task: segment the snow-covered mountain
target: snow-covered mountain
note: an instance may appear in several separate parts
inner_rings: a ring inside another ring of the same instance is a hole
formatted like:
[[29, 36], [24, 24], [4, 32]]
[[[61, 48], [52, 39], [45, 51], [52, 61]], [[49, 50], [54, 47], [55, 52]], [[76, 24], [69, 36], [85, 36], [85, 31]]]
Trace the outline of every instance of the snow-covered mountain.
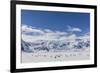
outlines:
[[85, 39], [86, 40], [81, 39], [77, 39], [74, 41], [60, 40], [39, 40], [32, 42], [26, 42], [22, 40], [22, 45], [21, 43], [22, 47], [22, 50], [28, 52], [37, 52], [41, 51], [50, 52], [59, 52], [64, 51], [62, 52], [66, 51], [79, 50], [79, 51], [82, 50], [88, 49], [90, 46], [90, 42], [88, 38], [87, 40]]

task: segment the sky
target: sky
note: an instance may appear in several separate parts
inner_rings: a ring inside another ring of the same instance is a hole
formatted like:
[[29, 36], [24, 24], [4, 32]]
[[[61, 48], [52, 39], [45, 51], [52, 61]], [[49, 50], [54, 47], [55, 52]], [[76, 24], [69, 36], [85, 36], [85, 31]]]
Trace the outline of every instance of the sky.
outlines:
[[45, 11], [29, 10], [21, 10], [21, 22], [22, 26], [24, 25], [31, 26], [33, 28], [38, 29], [40, 30], [36, 30], [34, 31], [38, 31], [38, 32], [45, 29], [50, 32], [51, 31], [57, 32], [55, 31], [62, 32], [71, 32], [77, 35], [80, 35], [90, 32], [90, 14], [88, 13], [82, 13], [76, 12], [78, 13], [74, 12], [61, 12], [49, 11]]

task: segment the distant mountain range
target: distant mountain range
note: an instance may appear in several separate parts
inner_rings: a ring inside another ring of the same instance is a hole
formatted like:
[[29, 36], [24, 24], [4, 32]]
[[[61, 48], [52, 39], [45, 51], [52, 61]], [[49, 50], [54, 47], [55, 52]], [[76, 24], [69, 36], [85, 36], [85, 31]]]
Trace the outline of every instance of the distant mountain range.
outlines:
[[81, 51], [87, 49], [89, 49], [90, 45], [90, 39], [76, 39], [72, 41], [68, 40], [36, 40], [32, 42], [27, 42], [24, 40], [21, 41], [21, 47], [22, 51], [29, 52], [41, 52], [39, 51], [46, 52], [60, 52], [75, 51]]

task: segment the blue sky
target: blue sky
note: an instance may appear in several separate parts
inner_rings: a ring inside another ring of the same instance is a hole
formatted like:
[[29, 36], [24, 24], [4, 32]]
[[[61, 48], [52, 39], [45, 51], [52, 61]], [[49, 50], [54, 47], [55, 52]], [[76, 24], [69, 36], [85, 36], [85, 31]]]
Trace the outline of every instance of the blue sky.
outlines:
[[56, 31], [67, 32], [69, 28], [78, 28], [82, 31], [80, 32], [73, 32], [76, 33], [77, 35], [81, 35], [85, 33], [90, 32], [90, 14], [88, 13], [82, 13], [68, 12], [61, 12], [47, 11], [43, 11], [29, 10], [21, 10], [21, 24], [22, 24], [38, 28], [45, 29], [49, 29], [53, 31]]

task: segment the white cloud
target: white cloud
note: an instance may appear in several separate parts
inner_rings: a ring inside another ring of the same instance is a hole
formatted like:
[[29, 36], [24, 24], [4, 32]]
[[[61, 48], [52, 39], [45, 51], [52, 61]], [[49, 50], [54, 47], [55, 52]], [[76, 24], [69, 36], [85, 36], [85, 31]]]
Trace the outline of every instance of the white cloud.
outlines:
[[67, 35], [69, 33], [65, 32], [56, 31], [55, 33], [59, 35]]
[[47, 33], [53, 33], [53, 31], [49, 29], [48, 29], [43, 30]]
[[45, 34], [50, 35], [58, 35], [56, 36], [61, 35], [67, 35], [67, 32], [55, 31], [53, 31], [49, 29], [44, 29], [45, 33]]
[[[22, 37], [23, 39], [32, 41], [33, 40], [59, 40], [57, 39], [61, 38], [61, 35], [62, 37], [67, 35], [67, 32], [55, 31], [53, 31], [49, 29], [41, 29], [30, 26], [24, 25], [22, 25]], [[28, 35], [30, 34], [27, 35], [26, 33], [31, 33], [29, 32], [34, 33], [39, 33], [41, 35], [34, 34], [36, 35]]]
[[73, 28], [72, 31], [82, 32], [81, 31], [81, 29], [77, 28]]
[[62, 37], [61, 36], [59, 40], [63, 40], [70, 41], [76, 41], [74, 40], [78, 37], [74, 34], [70, 34], [72, 35], [67, 35]]
[[35, 33], [44, 34], [44, 32], [42, 30], [38, 29], [35, 28], [30, 26], [24, 25], [22, 25], [22, 32], [25, 33], [34, 32]]
[[36, 32], [44, 34], [49, 34], [62, 35], [66, 35], [68, 33], [59, 31], [53, 31], [49, 29], [40, 29], [35, 27], [24, 25], [22, 25], [22, 32], [27, 32], [25, 33], [31, 32], [35, 33]]
[[[89, 39], [89, 35], [83, 34], [85, 35], [79, 36], [75, 35], [77, 34], [71, 33], [73, 34], [68, 34], [67, 32], [55, 31], [53, 31], [49, 29], [40, 29], [33, 27], [25, 25], [23, 25], [22, 28], [22, 39], [29, 42], [34, 42], [36, 40], [60, 40], [73, 41], [75, 42], [75, 39]], [[67, 29], [71, 32], [72, 32], [76, 31], [81, 32], [81, 29], [77, 28], [74, 28], [69, 26], [70, 29]], [[40, 35], [28, 35], [24, 33], [31, 33], [29, 32], [36, 33], [40, 33]]]
[[83, 31], [79, 28], [75, 27], [67, 26], [68, 27], [68, 31], [73, 32], [80, 32]]

